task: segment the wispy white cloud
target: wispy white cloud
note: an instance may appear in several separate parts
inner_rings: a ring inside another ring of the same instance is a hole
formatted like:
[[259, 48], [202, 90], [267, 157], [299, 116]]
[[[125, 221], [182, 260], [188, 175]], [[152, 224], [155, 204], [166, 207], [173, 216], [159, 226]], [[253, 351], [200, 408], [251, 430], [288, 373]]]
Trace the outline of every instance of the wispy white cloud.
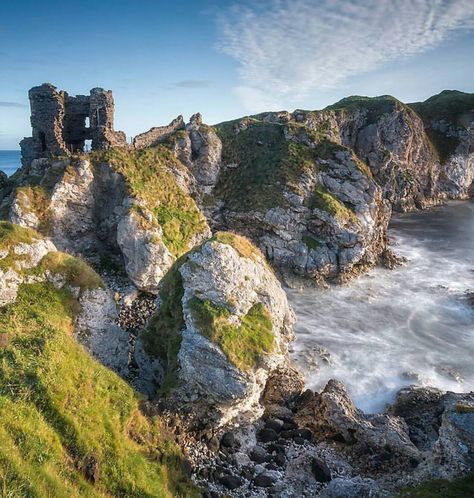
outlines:
[[239, 80], [236, 91], [249, 111], [255, 111], [279, 107], [288, 102], [298, 102], [313, 91], [335, 88], [349, 77], [370, 71], [390, 61], [400, 60], [428, 50], [437, 46], [458, 31], [474, 29], [474, 0], [267, 0], [259, 2], [235, 5], [224, 13], [220, 19], [221, 36], [220, 48], [239, 62]]
[[22, 108], [27, 107], [26, 104], [18, 103], [19, 102], [4, 101], [0, 101], [0, 108]]

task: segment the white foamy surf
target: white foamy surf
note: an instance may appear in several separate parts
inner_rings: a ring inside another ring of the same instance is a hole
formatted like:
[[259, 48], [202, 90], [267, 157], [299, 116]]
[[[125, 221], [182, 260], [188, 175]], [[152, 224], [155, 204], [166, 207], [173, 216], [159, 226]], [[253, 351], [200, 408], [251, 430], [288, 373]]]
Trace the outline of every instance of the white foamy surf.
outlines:
[[[370, 413], [382, 411], [401, 387], [412, 384], [430, 385], [453, 391], [464, 392], [474, 390], [474, 310], [466, 298], [466, 290], [474, 291], [474, 203], [469, 201], [458, 201], [431, 210], [395, 216], [388, 233], [397, 253], [408, 258], [407, 265], [392, 271], [379, 268], [345, 286], [332, 287], [329, 291], [310, 290], [289, 292], [289, 296], [298, 318], [293, 357], [306, 373], [309, 387], [320, 390], [330, 378], [337, 378], [346, 384], [357, 406]], [[312, 349], [319, 345], [329, 350], [332, 364], [319, 359]]]

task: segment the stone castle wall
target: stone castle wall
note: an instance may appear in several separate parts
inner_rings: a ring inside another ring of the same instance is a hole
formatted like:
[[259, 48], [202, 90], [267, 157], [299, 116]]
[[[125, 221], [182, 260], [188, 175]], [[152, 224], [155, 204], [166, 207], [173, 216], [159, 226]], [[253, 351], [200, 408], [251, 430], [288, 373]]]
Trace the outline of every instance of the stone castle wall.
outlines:
[[125, 133], [114, 130], [113, 122], [114, 118], [114, 103], [112, 93], [101, 88], [92, 89], [89, 96], [82, 95], [70, 96], [65, 91], [57, 91], [56, 87], [47, 83], [30, 89], [29, 94], [31, 113], [32, 136], [24, 139], [20, 142], [23, 165], [29, 165], [33, 159], [68, 155], [83, 151], [87, 140], [91, 140], [91, 150], [102, 150], [114, 147], [127, 147]]

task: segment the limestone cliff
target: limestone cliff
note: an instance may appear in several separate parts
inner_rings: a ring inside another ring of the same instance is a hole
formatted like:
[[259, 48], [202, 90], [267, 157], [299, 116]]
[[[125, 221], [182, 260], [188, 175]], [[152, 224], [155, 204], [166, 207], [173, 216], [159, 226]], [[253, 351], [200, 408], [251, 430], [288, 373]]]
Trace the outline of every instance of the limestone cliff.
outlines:
[[269, 375], [288, 361], [288, 343], [292, 339], [294, 316], [285, 294], [273, 272], [267, 265], [263, 256], [251, 243], [242, 237], [220, 231], [213, 238], [178, 261], [163, 281], [159, 308], [139, 338], [146, 355], [159, 359], [164, 372], [160, 369], [156, 377], [163, 393], [167, 393], [168, 403], [174, 413], [188, 418], [187, 422], [198, 427], [221, 425], [236, 418], [253, 420], [261, 413], [260, 398]]
[[159, 282], [174, 260], [210, 234], [206, 221], [191, 196], [193, 181], [188, 171], [165, 146], [141, 151], [116, 150], [64, 159], [35, 159], [30, 165], [19, 170], [14, 180], [3, 190], [2, 211], [9, 220], [20, 225], [38, 230], [48, 237], [62, 250], [84, 256], [99, 268], [110, 262], [124, 269], [131, 280], [141, 291], [157, 292]]

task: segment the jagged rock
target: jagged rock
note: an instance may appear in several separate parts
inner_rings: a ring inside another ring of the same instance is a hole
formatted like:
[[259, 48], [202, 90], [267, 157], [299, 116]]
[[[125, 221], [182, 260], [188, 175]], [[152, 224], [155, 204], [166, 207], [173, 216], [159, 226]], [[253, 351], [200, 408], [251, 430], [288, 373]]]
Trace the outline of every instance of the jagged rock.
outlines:
[[440, 187], [450, 198], [459, 198], [464, 199], [472, 195], [472, 189], [474, 178], [474, 95], [466, 93], [446, 90], [422, 102], [411, 105], [421, 117], [424, 123], [426, 132], [437, 152], [441, 164]]
[[93, 355], [103, 364], [112, 369], [124, 377], [128, 375], [128, 334], [115, 323], [118, 315], [115, 303], [109, 291], [100, 287], [92, 290], [87, 289], [81, 292], [79, 299], [81, 310], [76, 319], [76, 331], [78, 339], [87, 349]]
[[299, 424], [309, 428], [318, 440], [336, 441], [345, 447], [343, 448], [350, 456], [355, 467], [373, 472], [393, 472], [394, 464], [399, 469], [411, 470], [416, 467], [421, 459], [420, 452], [409, 438], [409, 431], [406, 423], [403, 419], [388, 415], [366, 415], [356, 408], [347, 393], [342, 383], [331, 379], [322, 392], [316, 393], [299, 408], [296, 419]]
[[474, 454], [474, 393], [468, 393], [459, 394], [426, 387], [410, 387], [401, 390], [398, 394], [395, 402], [390, 411], [397, 416], [403, 418], [408, 425], [410, 437], [415, 444], [427, 454], [427, 461], [424, 466], [425, 477], [443, 477], [448, 479], [461, 474], [472, 468], [472, 454]]
[[[294, 274], [319, 281], [357, 273], [363, 268], [375, 264], [386, 245], [385, 231], [390, 215], [390, 208], [368, 168], [347, 148], [335, 143], [317, 141], [309, 128], [293, 125], [263, 124], [256, 120], [238, 133], [226, 123], [219, 128], [223, 140], [223, 164], [217, 185], [213, 191], [214, 211], [210, 214], [215, 225], [229, 228], [250, 237], [262, 250], [273, 264], [282, 271], [289, 283]], [[260, 153], [249, 145], [259, 136], [265, 139], [264, 151]], [[273, 171], [268, 170], [268, 156], [272, 156]], [[234, 169], [227, 161], [239, 162]]]
[[342, 478], [334, 478], [323, 491], [318, 495], [322, 498], [380, 498], [387, 495], [386, 493], [382, 493], [378, 485], [371, 479], [358, 476], [350, 479]]
[[[177, 362], [174, 371], [167, 373], [177, 377], [177, 384], [170, 394], [170, 407], [175, 409], [183, 402], [187, 403], [201, 425], [223, 424], [238, 416], [250, 420], [255, 419], [262, 411], [259, 400], [269, 374], [287, 362], [287, 346], [292, 337], [292, 327], [294, 316], [279, 282], [258, 251], [246, 240], [233, 234], [221, 233], [197, 249], [189, 253], [174, 269], [174, 284], [159, 295], [165, 301], [152, 319], [148, 328], [143, 334], [145, 344], [149, 344], [148, 353], [153, 355], [153, 343], [160, 344], [160, 334], [165, 334], [164, 340], [170, 340], [178, 333], [180, 342], [176, 357], [162, 356], [162, 360], [169, 365]], [[174, 314], [182, 308], [182, 325], [179, 330], [165, 330], [155, 324], [163, 323], [170, 312]], [[176, 301], [170, 301], [170, 288], [175, 289]]]
[[185, 127], [190, 140], [190, 149], [186, 144], [186, 153], [187, 157], [181, 153], [181, 157], [190, 169], [203, 193], [209, 193], [215, 185], [221, 166], [221, 162], [222, 144], [214, 129], [202, 123], [202, 118], [199, 113], [192, 116], [189, 123]]
[[272, 411], [272, 405], [278, 407], [287, 404], [301, 394], [301, 393], [305, 385], [304, 375], [292, 365], [283, 365], [272, 372], [267, 381], [264, 392], [263, 391], [261, 402], [266, 408], [268, 413]]
[[146, 217], [144, 208], [140, 208], [140, 212], [130, 209], [121, 219], [117, 227], [117, 241], [125, 260], [125, 268], [128, 275], [138, 289], [157, 294], [159, 284], [165, 273], [172, 265], [175, 259], [162, 240], [162, 230], [160, 226], [154, 226], [152, 216]]

